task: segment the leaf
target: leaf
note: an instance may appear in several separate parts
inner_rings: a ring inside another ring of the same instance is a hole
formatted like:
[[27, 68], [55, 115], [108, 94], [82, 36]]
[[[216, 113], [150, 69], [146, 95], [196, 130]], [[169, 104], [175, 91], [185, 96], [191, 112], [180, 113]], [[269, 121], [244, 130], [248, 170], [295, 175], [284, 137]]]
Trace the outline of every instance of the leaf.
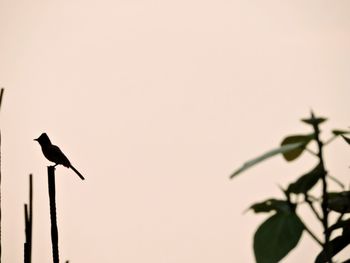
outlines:
[[333, 193], [328, 193], [328, 205], [329, 209], [340, 213], [350, 213], [350, 191], [345, 191], [341, 192]]
[[[328, 254], [330, 258], [331, 258], [346, 247], [346, 246], [350, 244], [350, 236], [348, 235], [343, 235], [335, 238], [329, 242], [328, 250]], [[318, 255], [315, 261], [315, 263], [326, 263], [330, 261], [327, 258], [326, 250], [324, 248]]]
[[231, 179], [235, 176], [251, 167], [269, 158], [281, 153], [286, 153], [294, 150], [302, 146], [304, 144], [300, 142], [296, 142], [298, 143], [293, 143], [284, 145], [276, 149], [270, 151], [256, 158], [244, 163], [243, 166], [242, 166], [233, 173], [230, 175], [230, 179]]
[[309, 142], [314, 138], [314, 135], [312, 134], [308, 134], [310, 135], [294, 135], [286, 137], [281, 143], [281, 147], [282, 146], [295, 143], [300, 143], [301, 145], [293, 150], [283, 153], [283, 157], [288, 161], [292, 161], [299, 157], [302, 153], [306, 147]]
[[331, 131], [333, 132], [332, 133], [336, 136], [347, 134], [349, 134], [350, 132], [350, 131], [341, 130], [335, 129]]
[[326, 118], [319, 117], [315, 118], [313, 115], [311, 118], [307, 119], [302, 119], [303, 122], [311, 125], [318, 125], [326, 121], [328, 119]]
[[304, 229], [304, 225], [297, 216], [293, 213], [277, 213], [268, 219], [259, 227], [254, 236], [254, 250], [256, 261], [258, 263], [274, 263], [278, 262], [288, 254], [297, 244], [301, 236]]
[[291, 210], [290, 204], [287, 201], [283, 200], [273, 199], [269, 199], [262, 202], [253, 204], [249, 209], [255, 210], [253, 211], [256, 213], [265, 212], [269, 212], [273, 210], [280, 212], [290, 212]]
[[293, 193], [297, 194], [304, 193], [308, 192], [318, 181], [322, 176], [323, 172], [322, 166], [319, 163], [315, 168], [306, 174], [302, 176], [295, 182], [290, 184], [287, 190], [288, 193]]
[[343, 135], [341, 135], [344, 140], [349, 144], [350, 144], [350, 138], [346, 137]]

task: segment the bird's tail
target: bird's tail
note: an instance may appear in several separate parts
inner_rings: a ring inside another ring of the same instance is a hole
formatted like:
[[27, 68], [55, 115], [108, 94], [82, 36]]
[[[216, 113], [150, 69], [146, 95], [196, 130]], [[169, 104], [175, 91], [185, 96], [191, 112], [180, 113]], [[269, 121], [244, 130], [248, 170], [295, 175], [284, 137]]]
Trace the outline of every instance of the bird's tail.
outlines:
[[72, 169], [82, 180], [86, 180], [85, 179], [82, 175], [78, 170], [75, 170], [77, 169], [73, 167], [75, 166], [70, 165], [70, 169], [71, 167]]

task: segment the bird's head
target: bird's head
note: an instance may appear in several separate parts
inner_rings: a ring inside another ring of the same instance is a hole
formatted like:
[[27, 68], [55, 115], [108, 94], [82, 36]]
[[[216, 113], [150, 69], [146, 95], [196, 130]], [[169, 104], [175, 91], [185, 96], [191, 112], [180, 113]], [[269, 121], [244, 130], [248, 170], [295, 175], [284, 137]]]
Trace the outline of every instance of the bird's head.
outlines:
[[40, 145], [44, 145], [51, 144], [51, 142], [47, 134], [46, 133], [42, 133], [37, 139], [34, 139], [36, 142], [37, 140]]

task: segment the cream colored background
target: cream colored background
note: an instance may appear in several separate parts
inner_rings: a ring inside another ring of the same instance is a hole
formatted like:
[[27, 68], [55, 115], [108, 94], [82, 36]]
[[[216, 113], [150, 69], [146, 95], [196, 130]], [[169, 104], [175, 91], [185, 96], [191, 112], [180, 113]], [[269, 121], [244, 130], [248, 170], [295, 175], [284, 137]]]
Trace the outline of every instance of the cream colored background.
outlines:
[[[87, 179], [83, 182], [71, 171], [59, 166], [57, 170], [57, 198], [60, 248], [61, 260], [69, 259], [73, 262], [172, 263], [253, 262], [252, 234], [267, 215], [241, 214], [251, 203], [273, 196], [283, 197], [277, 185], [284, 185], [312, 167], [314, 160], [307, 155], [289, 166], [279, 157], [257, 167], [230, 181], [227, 176], [246, 160], [278, 145], [283, 136], [292, 133], [307, 133], [310, 129], [298, 120], [308, 115], [311, 108], [330, 119], [324, 129], [349, 127], [350, 69], [350, 1], [258, 1], [196, 0], [160, 1], [134, 0], [100, 1], [84, 0], [40, 1], [0, 0], [0, 85], [6, 88], [1, 114], [2, 144], [2, 228], [3, 262], [22, 262], [24, 231], [23, 203], [28, 199], [28, 173], [34, 173], [34, 262], [49, 262], [51, 255], [46, 169], [47, 163], [34, 139], [46, 130], [54, 143], [58, 144]], [[349, 184], [349, 147], [339, 140], [326, 151], [327, 168]], [[304, 234], [300, 246], [288, 256], [284, 262], [311, 262], [319, 248]], [[310, 225], [320, 231], [318, 223], [312, 220]], [[338, 257], [345, 260], [346, 252]]]

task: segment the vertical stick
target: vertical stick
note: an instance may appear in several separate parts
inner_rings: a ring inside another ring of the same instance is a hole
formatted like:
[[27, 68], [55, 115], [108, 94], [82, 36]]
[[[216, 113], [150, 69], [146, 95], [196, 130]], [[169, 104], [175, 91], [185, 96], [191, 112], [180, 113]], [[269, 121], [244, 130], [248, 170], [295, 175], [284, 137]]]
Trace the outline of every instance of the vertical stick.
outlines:
[[27, 204], [24, 204], [25, 223], [25, 232], [26, 240], [24, 244], [24, 263], [29, 263], [29, 259], [28, 254], [29, 256], [28, 249], [28, 226], [29, 224], [28, 208]]
[[1, 88], [0, 93], [0, 106], [1, 108], [2, 98], [3, 98], [4, 88]]
[[[0, 133], [0, 263], [1, 263], [2, 250], [1, 241], [1, 218], [2, 220], [1, 216], [2, 218], [1, 209], [1, 130]], [[0, 104], [1, 102], [1, 96], [0, 98]]]
[[51, 230], [52, 251], [53, 258], [53, 262], [55, 263], [59, 263], [58, 237], [57, 219], [56, 212], [56, 200], [55, 196], [56, 192], [55, 187], [55, 167], [53, 166], [49, 166], [48, 169], [48, 186], [50, 205]]
[[[1, 132], [0, 135], [0, 263], [1, 263], [2, 250], [1, 241], [1, 215], [2, 217], [1, 212]], [[0, 93], [0, 107], [1, 109], [2, 100], [4, 92], [4, 88], [1, 88]]]
[[28, 229], [29, 227], [28, 234], [28, 257], [29, 263], [31, 262], [32, 254], [32, 235], [33, 217], [33, 203], [32, 205], [33, 199], [33, 183], [32, 174], [30, 174], [29, 177], [29, 214]]
[[33, 214], [32, 209], [33, 211], [33, 206], [32, 202], [33, 198], [32, 174], [30, 174], [29, 177], [29, 210], [27, 204], [24, 205], [25, 219], [25, 232], [26, 240], [24, 246], [24, 262], [27, 263], [31, 263], [32, 247], [32, 230], [33, 218]]

